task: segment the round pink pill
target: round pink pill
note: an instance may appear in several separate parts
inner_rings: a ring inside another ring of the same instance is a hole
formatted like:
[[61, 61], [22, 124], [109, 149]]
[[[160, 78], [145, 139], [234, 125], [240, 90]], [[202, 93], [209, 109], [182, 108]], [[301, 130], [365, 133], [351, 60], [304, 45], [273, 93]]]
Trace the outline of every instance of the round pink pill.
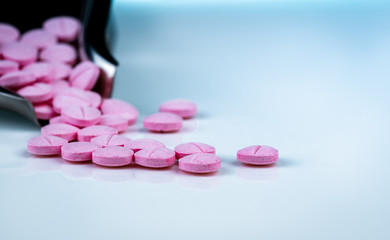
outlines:
[[174, 164], [175, 164], [176, 159], [175, 158], [175, 153], [173, 150], [163, 147], [161, 148], [153, 148], [155, 149], [147, 148], [139, 151], [134, 154], [134, 159], [136, 164], [146, 167], [155, 168], [162, 168], [170, 166]]
[[72, 86], [75, 87], [86, 90], [90, 90], [94, 87], [96, 83], [100, 73], [100, 69], [93, 63], [88, 61], [84, 61], [75, 66], [75, 67], [70, 74], [69, 80]]
[[63, 159], [70, 161], [76, 162], [80, 162], [92, 160], [92, 153], [99, 149], [99, 148], [100, 147], [95, 144], [88, 142], [71, 142], [61, 147], [61, 155]]
[[77, 57], [77, 53], [74, 47], [71, 45], [64, 43], [60, 43], [58, 44], [52, 45], [45, 48], [41, 51], [40, 55], [40, 59], [44, 61], [51, 62], [59, 62], [69, 64], [69, 65], [73, 65], [76, 61]]
[[184, 143], [176, 146], [174, 149], [174, 150], [176, 154], [176, 158], [179, 159], [183, 158], [183, 157], [197, 153], [211, 153], [215, 154], [215, 148], [207, 144], [195, 142], [187, 142], [189, 143]]
[[38, 49], [42, 49], [51, 45], [52, 45], [56, 44], [57, 40], [57, 38], [52, 34], [48, 32], [41, 29], [33, 29], [24, 33], [21, 37], [20, 42], [34, 46], [38, 48]]
[[108, 146], [104, 148], [101, 148], [92, 153], [92, 162], [98, 165], [110, 167], [118, 167], [127, 165], [131, 163], [133, 158], [133, 150], [118, 146]]
[[69, 106], [86, 106], [97, 107], [99, 106], [101, 102], [101, 98], [99, 94], [95, 92], [82, 90], [77, 88], [70, 87], [65, 89], [56, 94], [53, 100], [53, 106], [54, 110], [58, 113], [61, 113], [62, 109]]
[[4, 74], [16, 71], [19, 69], [19, 64], [17, 62], [8, 60], [0, 60], [0, 76]]
[[95, 125], [93, 126], [85, 127], [78, 132], [78, 141], [85, 142], [89, 142], [92, 138], [97, 137], [103, 135], [117, 135], [118, 133], [118, 131], [114, 128], [106, 126], [100, 125]]
[[190, 155], [189, 155], [180, 159], [179, 160], [179, 169], [189, 172], [196, 173], [208, 173], [216, 171], [220, 168], [221, 164], [221, 160], [217, 155], [210, 153], [198, 153]]
[[271, 164], [275, 163], [278, 159], [278, 150], [275, 149], [271, 147], [263, 145], [254, 145], [239, 150], [237, 153], [237, 160], [244, 163], [248, 164], [257, 165], [264, 165]]
[[162, 148], [166, 146], [162, 143], [158, 141], [151, 139], [134, 139], [125, 144], [124, 147], [131, 149], [136, 153], [137, 152], [143, 149], [149, 149]]
[[171, 132], [180, 130], [182, 126], [182, 117], [176, 114], [170, 113], [156, 113], [149, 116], [143, 119], [143, 127], [151, 131], [160, 132]]
[[118, 130], [118, 132], [122, 132], [126, 130], [128, 126], [128, 121], [127, 119], [117, 115], [103, 115], [101, 116], [100, 125], [110, 126]]
[[54, 117], [55, 116], [55, 112], [53, 110], [51, 105], [45, 103], [41, 103], [43, 104], [34, 105], [34, 110], [37, 118], [40, 119], [44, 120], [48, 120]]
[[23, 70], [29, 72], [31, 72], [36, 77], [37, 81], [50, 82], [52, 82], [54, 79], [54, 70], [53, 66], [49, 63], [43, 62], [35, 62], [24, 67]]
[[132, 105], [128, 103], [121, 100], [115, 99], [106, 99], [102, 102], [101, 106], [101, 110], [103, 114], [116, 115], [118, 115], [127, 119], [128, 120], [128, 124], [130, 125], [135, 123], [139, 115], [139, 113], [137, 109]]
[[62, 108], [61, 115], [62, 119], [66, 122], [79, 127], [85, 127], [94, 125], [99, 123], [100, 122], [101, 114], [99, 110], [97, 108], [85, 106], [70, 106], [63, 109]]
[[70, 83], [65, 80], [64, 80], [58, 79], [60, 80], [54, 80], [51, 84], [53, 88], [53, 96], [57, 95], [58, 93], [62, 92], [62, 91], [70, 86], [69, 84]]
[[196, 115], [197, 111], [197, 107], [195, 103], [189, 100], [183, 99], [173, 99], [175, 100], [170, 100], [165, 102], [160, 105], [159, 110], [161, 112], [169, 112], [174, 113], [181, 116], [183, 118], [191, 118]]
[[12, 42], [17, 41], [20, 35], [20, 33], [18, 29], [12, 25], [5, 23], [0, 23], [0, 45], [4, 43]]
[[119, 146], [124, 147], [124, 146], [127, 142], [131, 141], [130, 139], [122, 136], [116, 135], [100, 135], [102, 136], [95, 137], [90, 140], [90, 142], [94, 143], [100, 146], [100, 147], [115, 146]]
[[33, 46], [18, 42], [9, 42], [11, 43], [6, 43], [2, 45], [2, 54], [3, 58], [9, 60], [14, 61], [18, 63], [23, 66], [31, 63], [36, 61], [38, 52], [37, 48]]
[[36, 81], [35, 77], [32, 73], [24, 71], [17, 71], [13, 72], [10, 72], [5, 74], [0, 77], [0, 86], [12, 88], [18, 88], [32, 83]]
[[68, 42], [72, 42], [76, 39], [81, 28], [81, 24], [79, 20], [73, 17], [67, 16], [57, 16], [46, 20], [43, 24], [43, 29], [48, 32], [54, 35], [61, 41]]
[[62, 138], [61, 138], [54, 136], [39, 136], [33, 138], [29, 140], [27, 147], [27, 151], [32, 154], [35, 155], [43, 155], [41, 156], [50, 155], [57, 155], [61, 153], [61, 147], [66, 144], [68, 143], [68, 141]]
[[72, 141], [77, 139], [77, 133], [78, 133], [80, 129], [76, 127], [69, 124], [63, 123], [57, 123], [53, 124], [49, 124], [41, 128], [41, 135], [46, 136], [50, 135], [60, 137], [69, 141]]
[[53, 94], [53, 90], [51, 85], [43, 83], [35, 83], [35, 84], [28, 86], [22, 88], [17, 91], [17, 93], [33, 103], [37, 103], [46, 101], [52, 98]]

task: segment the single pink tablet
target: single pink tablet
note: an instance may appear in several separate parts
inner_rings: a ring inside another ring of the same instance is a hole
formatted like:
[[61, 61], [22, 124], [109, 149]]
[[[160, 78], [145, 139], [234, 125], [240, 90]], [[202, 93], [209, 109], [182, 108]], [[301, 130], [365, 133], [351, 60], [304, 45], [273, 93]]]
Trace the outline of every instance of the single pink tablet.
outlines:
[[22, 43], [18, 42], [9, 42], [11, 43], [7, 43], [3, 44], [1, 49], [3, 58], [9, 60], [14, 61], [18, 63], [23, 66], [31, 63], [35, 62], [37, 58], [38, 50], [36, 47]]
[[66, 144], [68, 143], [68, 141], [62, 138], [61, 138], [54, 136], [40, 136], [32, 138], [28, 142], [27, 147], [27, 151], [32, 154], [35, 155], [39, 155], [43, 156], [50, 155], [59, 155], [61, 152], [61, 147]]
[[18, 29], [12, 25], [11, 25], [7, 23], [0, 22], [0, 45], [4, 43], [13, 42], [17, 41], [20, 35], [20, 33]]
[[51, 83], [53, 90], [53, 96], [55, 96], [61, 92], [65, 89], [69, 87], [70, 87], [70, 85], [68, 81], [59, 79], [60, 80], [55, 80], [52, 82]]
[[195, 116], [197, 112], [197, 107], [195, 103], [189, 100], [185, 99], [173, 99], [175, 100], [170, 100], [165, 102], [160, 105], [159, 110], [161, 112], [169, 112], [174, 113], [181, 116], [183, 118], [188, 119], [186, 118], [191, 118]]
[[44, 120], [48, 120], [52, 118], [56, 115], [51, 105], [45, 103], [41, 103], [43, 104], [34, 105], [34, 110], [37, 118], [40, 119]]
[[173, 150], [163, 147], [161, 148], [147, 148], [139, 151], [134, 154], [134, 159], [136, 164], [146, 167], [155, 168], [161, 168], [168, 167], [176, 163], [175, 154]]
[[52, 98], [53, 94], [53, 89], [51, 85], [44, 83], [35, 83], [35, 84], [24, 87], [18, 90], [17, 93], [33, 103], [37, 103], [46, 101]]
[[51, 45], [53, 45], [57, 43], [57, 38], [52, 34], [48, 32], [41, 29], [33, 29], [24, 33], [21, 37], [20, 42], [37, 47], [38, 49], [42, 49]]
[[179, 169], [189, 172], [196, 173], [208, 173], [216, 171], [220, 168], [221, 164], [221, 159], [217, 155], [210, 153], [198, 153], [190, 155], [189, 155], [180, 159], [179, 160]]
[[118, 131], [114, 128], [109, 127], [107, 126], [99, 125], [95, 125], [93, 126], [85, 127], [78, 132], [78, 141], [83, 142], [89, 142], [92, 138], [97, 137], [103, 135], [117, 135], [118, 133]]
[[19, 64], [17, 62], [9, 60], [0, 60], [0, 76], [7, 73], [14, 72], [19, 70]]
[[166, 146], [162, 143], [158, 141], [151, 139], [134, 139], [125, 144], [124, 147], [131, 149], [136, 153], [137, 152], [143, 149], [149, 149], [162, 148]]
[[132, 105], [129, 103], [116, 99], [106, 99], [102, 102], [101, 106], [101, 110], [103, 114], [118, 115], [127, 119], [129, 125], [136, 123], [139, 113], [137, 109]]
[[37, 81], [48, 82], [52, 82], [54, 79], [54, 70], [53, 66], [49, 63], [43, 62], [35, 62], [24, 67], [23, 70], [29, 72], [31, 72], [36, 77]]
[[48, 32], [54, 35], [61, 41], [68, 42], [72, 42], [76, 40], [81, 28], [81, 24], [79, 20], [73, 17], [69, 16], [57, 16], [46, 20], [43, 24], [43, 29]]
[[59, 62], [51, 62], [50, 64], [52, 65], [53, 69], [53, 78], [56, 79], [62, 79], [66, 80], [69, 77], [70, 73], [72, 70], [71, 66], [70, 66], [67, 64]]
[[77, 139], [77, 133], [78, 133], [80, 129], [72, 125], [64, 123], [57, 123], [53, 124], [49, 124], [41, 128], [41, 134], [44, 136], [48, 136], [48, 135], [60, 137], [69, 141], [72, 141]]
[[58, 62], [65, 63], [71, 65], [73, 65], [76, 61], [77, 57], [77, 53], [75, 49], [72, 45], [64, 43], [60, 43], [58, 44], [52, 45], [45, 48], [41, 51], [40, 55], [40, 59], [44, 61], [51, 62]]
[[71, 142], [61, 147], [61, 157], [66, 160], [74, 162], [79, 162], [88, 161], [92, 160], [92, 153], [99, 149], [99, 148], [100, 147], [95, 144], [88, 142]]
[[176, 114], [170, 113], [156, 113], [149, 116], [143, 119], [143, 127], [151, 131], [160, 132], [172, 132], [180, 130], [182, 126], [182, 117]]
[[99, 107], [99, 106], [101, 102], [101, 98], [99, 94], [95, 92], [82, 90], [77, 88], [70, 87], [64, 89], [58, 93], [57, 93], [53, 99], [53, 106], [54, 110], [58, 113], [61, 113], [62, 109], [69, 106], [84, 106]]
[[278, 159], [278, 150], [275, 149], [271, 147], [263, 145], [254, 145], [239, 150], [237, 153], [237, 160], [244, 163], [248, 164], [257, 165], [266, 165], [275, 163]]
[[215, 148], [207, 144], [196, 142], [187, 142], [189, 143], [184, 143], [176, 146], [174, 149], [174, 150], [176, 154], [176, 158], [179, 159], [184, 157], [190, 155], [197, 153], [211, 153], [215, 154]]
[[84, 61], [75, 66], [75, 67], [70, 74], [69, 80], [72, 86], [75, 87], [86, 90], [90, 90], [94, 87], [96, 83], [100, 73], [100, 69], [93, 63], [89, 61]]
[[92, 162], [98, 165], [109, 167], [118, 167], [127, 165], [131, 163], [133, 158], [133, 150], [118, 146], [106, 146], [108, 147], [98, 149], [93, 153], [92, 154]]
[[124, 146], [127, 142], [131, 141], [130, 139], [122, 136], [116, 135], [100, 135], [102, 136], [95, 137], [90, 140], [90, 142], [94, 143], [100, 146], [100, 147], [115, 146], [119, 146], [124, 147]]
[[99, 124], [112, 127], [118, 130], [118, 132], [123, 132], [127, 129], [128, 125], [128, 121], [127, 119], [117, 115], [103, 115], [102, 114], [101, 119]]
[[101, 114], [99, 110], [97, 108], [85, 106], [68, 106], [70, 107], [63, 108], [61, 112], [61, 116], [64, 121], [78, 127], [85, 127], [95, 125], [99, 123], [100, 122]]
[[32, 73], [24, 71], [17, 71], [13, 72], [7, 73], [0, 77], [0, 86], [11, 88], [19, 88], [27, 85], [32, 83], [36, 81], [35, 77]]
[[50, 117], [49, 124], [60, 123], [66, 123], [62, 118], [61, 116], [56, 116], [51, 118]]

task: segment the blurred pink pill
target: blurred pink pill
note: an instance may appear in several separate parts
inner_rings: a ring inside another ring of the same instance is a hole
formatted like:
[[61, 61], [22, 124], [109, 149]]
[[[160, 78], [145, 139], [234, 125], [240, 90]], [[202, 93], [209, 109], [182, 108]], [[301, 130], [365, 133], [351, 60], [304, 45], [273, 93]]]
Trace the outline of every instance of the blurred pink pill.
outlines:
[[118, 167], [127, 165], [131, 163], [133, 158], [133, 150], [118, 146], [108, 146], [104, 148], [101, 148], [92, 153], [92, 162], [98, 165], [110, 167]]
[[19, 30], [15, 27], [14, 26], [7, 23], [4, 23], [0, 22], [0, 45], [4, 43], [12, 42], [17, 41], [18, 37], [19, 39], [20, 34]]
[[177, 160], [178, 159], [183, 158], [183, 157], [197, 153], [211, 153], [215, 154], [215, 148], [209, 145], [203, 143], [193, 142], [187, 142], [189, 143], [184, 143], [176, 146], [174, 150], [175, 150]]
[[78, 132], [78, 141], [83, 142], [89, 142], [92, 138], [97, 137], [103, 135], [117, 135], [118, 133], [118, 131], [114, 128], [109, 127], [107, 126], [99, 125], [95, 125], [93, 126], [85, 127]]
[[40, 55], [40, 59], [44, 61], [51, 62], [59, 62], [69, 64], [69, 65], [73, 65], [76, 61], [77, 57], [77, 53], [74, 47], [71, 45], [64, 43], [60, 43], [58, 44], [52, 45], [45, 48], [41, 51]]
[[118, 132], [122, 132], [126, 130], [128, 126], [128, 120], [120, 116], [114, 115], [102, 115], [101, 119], [99, 124], [112, 127], [118, 130]]
[[94, 87], [96, 83], [100, 73], [100, 69], [93, 63], [88, 61], [85, 61], [80, 63], [74, 68], [70, 74], [69, 80], [72, 86], [75, 87], [86, 90], [90, 90]]
[[64, 159], [69, 161], [80, 162], [92, 160], [92, 153], [99, 149], [99, 148], [100, 147], [95, 144], [88, 142], [71, 142], [61, 147], [61, 157]]
[[151, 139], [134, 139], [125, 144], [124, 147], [131, 149], [136, 153], [137, 152], [143, 149], [152, 149], [165, 147], [166, 146], [162, 143], [158, 141]]
[[151, 131], [160, 132], [171, 132], [180, 130], [182, 126], [182, 117], [176, 114], [170, 113], [156, 113], [149, 116], [143, 119], [143, 127]]
[[198, 153], [190, 155], [189, 155], [180, 159], [179, 160], [179, 169], [189, 172], [196, 173], [208, 173], [216, 171], [220, 168], [221, 164], [221, 160], [217, 155], [210, 153]]
[[123, 147], [127, 142], [131, 141], [130, 139], [122, 136], [116, 135], [100, 135], [102, 136], [95, 137], [90, 140], [90, 142], [94, 143], [100, 146], [100, 147], [115, 146], [119, 146]]
[[48, 136], [48, 135], [60, 137], [69, 141], [72, 141], [77, 139], [77, 133], [78, 133], [80, 129], [72, 125], [64, 123], [57, 123], [53, 124], [49, 124], [41, 128], [41, 134], [44, 136]]
[[9, 42], [11, 43], [7, 43], [3, 44], [1, 49], [3, 58], [9, 60], [14, 61], [18, 63], [23, 66], [31, 63], [35, 62], [37, 58], [38, 50], [36, 47], [26, 44], [18, 42]]
[[134, 154], [134, 159], [136, 164], [146, 167], [155, 168], [162, 168], [170, 166], [174, 164], [175, 164], [176, 159], [175, 158], [175, 153], [173, 150], [163, 147], [161, 148], [153, 148], [155, 149], [147, 148], [139, 151]]
[[16, 71], [14, 72], [6, 73], [0, 77], [0, 86], [12, 88], [18, 88], [32, 83], [36, 81], [35, 77], [32, 73], [24, 71]]
[[51, 85], [44, 83], [35, 83], [35, 84], [24, 87], [18, 90], [17, 93], [33, 103], [43, 102], [48, 100], [52, 98], [53, 94], [53, 90]]
[[278, 159], [278, 150], [275, 149], [271, 147], [263, 145], [253, 145], [255, 146], [250, 146], [239, 150], [237, 153], [237, 160], [244, 163], [248, 164], [257, 165], [264, 165], [271, 164], [275, 163]]
[[75, 18], [68, 16], [57, 16], [46, 20], [43, 24], [43, 29], [48, 32], [56, 36], [60, 41], [69, 42], [73, 42], [77, 38], [79, 31], [80, 33], [81, 24], [79, 20]]
[[49, 124], [60, 123], [66, 123], [62, 118], [61, 116], [56, 116], [51, 118], [50, 117]]
[[100, 122], [101, 114], [99, 110], [97, 108], [85, 106], [70, 106], [63, 109], [62, 108], [61, 115], [62, 119], [66, 122], [79, 127], [85, 127], [94, 125], [99, 123]]
[[34, 155], [43, 155], [41, 156], [50, 155], [57, 155], [61, 153], [61, 147], [66, 144], [68, 143], [68, 141], [62, 138], [61, 138], [54, 136], [39, 136], [33, 138], [28, 141], [27, 150], [30, 153]]
[[33, 29], [24, 33], [21, 37], [20, 42], [34, 46], [38, 48], [38, 49], [42, 49], [51, 45], [52, 45], [56, 44], [57, 40], [57, 38], [52, 34], [41, 29]]
[[69, 76], [72, 69], [71, 66], [70, 66], [67, 64], [59, 62], [51, 62], [50, 64], [52, 65], [53, 69], [53, 78], [56, 79], [67, 79]]
[[128, 103], [121, 100], [115, 99], [106, 99], [102, 102], [101, 106], [101, 110], [103, 114], [116, 115], [118, 115], [127, 119], [128, 120], [128, 124], [130, 125], [135, 123], [139, 115], [139, 113], [137, 109], [132, 105]]
[[37, 81], [48, 82], [52, 82], [54, 79], [54, 70], [53, 66], [49, 63], [43, 62], [35, 62], [24, 67], [23, 70], [29, 72], [31, 72], [35, 77]]
[[173, 100], [167, 101], [161, 104], [159, 108], [160, 113], [161, 112], [169, 112], [174, 113], [181, 116], [183, 118], [190, 118], [196, 115], [197, 111], [197, 107], [195, 103], [189, 100], [183, 99], [175, 99]]
[[17, 71], [19, 68], [19, 64], [17, 62], [9, 60], [0, 60], [0, 76], [4, 74]]
[[55, 112], [53, 110], [52, 106], [46, 103], [41, 103], [37, 105], [34, 105], [34, 108], [35, 114], [38, 119], [47, 120], [48, 120], [55, 116]]
[[64, 80], [58, 79], [60, 80], [55, 80], [51, 83], [53, 90], [53, 96], [54, 96], [61, 92], [65, 89], [69, 87], [70, 85], [68, 84], [70, 83], [65, 80]]
[[99, 106], [101, 102], [101, 98], [99, 94], [95, 92], [82, 90], [77, 88], [70, 87], [64, 89], [55, 95], [54, 99], [53, 100], [53, 106], [54, 110], [58, 113], [61, 113], [62, 109], [66, 107], [74, 105], [75, 106], [84, 106], [99, 107]]

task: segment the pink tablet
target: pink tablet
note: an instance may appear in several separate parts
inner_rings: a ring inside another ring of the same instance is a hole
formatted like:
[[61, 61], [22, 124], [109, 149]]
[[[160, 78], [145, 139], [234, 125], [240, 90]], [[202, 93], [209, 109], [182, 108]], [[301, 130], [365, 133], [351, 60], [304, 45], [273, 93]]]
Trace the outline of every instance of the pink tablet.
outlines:
[[97, 137], [103, 135], [117, 135], [118, 133], [119, 132], [115, 129], [107, 126], [99, 125], [93, 125], [95, 126], [91, 126], [81, 129], [78, 133], [78, 141], [83, 142], [89, 142], [92, 138]]
[[174, 164], [175, 164], [176, 159], [175, 158], [175, 153], [173, 150], [163, 147], [161, 148], [147, 148], [139, 151], [134, 154], [134, 159], [136, 164], [146, 167], [155, 168], [161, 168], [168, 167]]
[[77, 133], [78, 133], [80, 129], [76, 127], [69, 124], [63, 123], [56, 123], [54, 124], [49, 124], [41, 128], [41, 134], [44, 136], [49, 136], [49, 135], [63, 138], [69, 141], [72, 141], [77, 139]]
[[13, 71], [15, 72], [10, 72], [5, 74], [0, 77], [0, 86], [11, 88], [19, 88], [27, 85], [32, 83], [36, 81], [35, 77], [32, 73], [24, 71]]
[[48, 100], [52, 98], [53, 94], [53, 89], [51, 85], [44, 83], [35, 83], [35, 84], [24, 87], [18, 90], [17, 93], [33, 103], [40, 103]]
[[115, 99], [106, 99], [102, 102], [101, 109], [102, 113], [105, 114], [114, 115], [118, 115], [127, 119], [129, 125], [136, 123], [139, 113], [137, 109], [132, 105], [131, 104], [121, 100]]
[[40, 55], [40, 59], [44, 61], [51, 62], [56, 62], [65, 63], [71, 65], [75, 64], [75, 63], [77, 59], [77, 53], [75, 49], [72, 45], [64, 43], [60, 43], [58, 44], [52, 45], [45, 48], [41, 51]]
[[83, 62], [82, 62], [75, 66], [75, 67], [70, 74], [69, 80], [72, 86], [75, 87], [86, 90], [91, 90], [95, 85], [98, 79], [100, 72], [100, 70], [94, 63], [87, 61]]
[[66, 144], [65, 145], [61, 147], [61, 155], [63, 159], [74, 162], [79, 162], [88, 161], [92, 160], [92, 153], [99, 149], [99, 146], [89, 142], [74, 142]]
[[92, 153], [92, 162], [98, 165], [109, 167], [118, 167], [127, 165], [131, 163], [133, 158], [133, 151], [130, 149], [118, 146], [108, 146], [104, 148], [101, 148]]
[[165, 102], [160, 105], [159, 110], [161, 112], [167, 112], [174, 113], [181, 116], [183, 118], [188, 119], [186, 118], [191, 118], [195, 116], [197, 112], [197, 107], [195, 103], [189, 100], [185, 99], [173, 99], [175, 100], [170, 100]]
[[19, 70], [19, 64], [17, 62], [9, 60], [0, 60], [0, 76], [7, 73], [12, 72]]
[[85, 127], [95, 125], [99, 123], [100, 122], [101, 114], [99, 110], [97, 108], [85, 106], [70, 106], [63, 108], [61, 112], [61, 116], [64, 121], [78, 127]]
[[34, 110], [37, 118], [40, 119], [44, 120], [48, 120], [52, 118], [56, 115], [53, 109], [52, 110], [52, 106], [46, 103], [42, 103], [34, 105]]
[[220, 168], [221, 164], [221, 160], [217, 155], [210, 153], [198, 153], [190, 155], [189, 155], [180, 159], [179, 160], [179, 169], [189, 172], [194, 173], [208, 173], [216, 171]]
[[51, 45], [53, 45], [57, 43], [57, 38], [52, 34], [48, 32], [41, 29], [33, 29], [24, 33], [21, 37], [20, 42], [34, 46], [38, 48], [38, 49], [42, 49]]
[[46, 20], [43, 24], [43, 29], [48, 32], [54, 35], [61, 41], [68, 42], [72, 42], [76, 40], [81, 28], [81, 24], [79, 20], [73, 17], [69, 16], [56, 16]]
[[54, 76], [54, 70], [53, 66], [49, 63], [43, 62], [35, 62], [24, 67], [23, 70], [29, 72], [30, 72], [34, 75], [37, 80], [38, 81], [50, 83], [51, 82], [55, 79]]
[[94, 143], [100, 146], [100, 147], [115, 146], [119, 146], [124, 147], [124, 145], [130, 141], [131, 141], [130, 139], [119, 135], [100, 135], [102, 136], [95, 137], [90, 140], [90, 142]]
[[197, 153], [211, 153], [215, 154], [215, 148], [209, 145], [204, 143], [194, 142], [187, 142], [189, 143], [184, 143], [179, 145], [175, 147], [176, 158], [179, 159], [183, 157]]
[[160, 132], [172, 132], [180, 130], [182, 126], [182, 117], [176, 114], [170, 113], [164, 113], [160, 112], [162, 113], [157, 113], [150, 115], [143, 119], [143, 127], [151, 131]]
[[0, 22], [0, 45], [4, 43], [13, 42], [17, 41], [20, 35], [20, 33], [18, 29], [14, 26], [7, 23]]
[[237, 160], [244, 163], [248, 164], [257, 165], [266, 165], [275, 163], [278, 159], [278, 150], [275, 149], [271, 147], [263, 145], [254, 145], [239, 150], [237, 153]]
[[39, 155], [43, 156], [50, 155], [59, 155], [61, 152], [61, 147], [66, 144], [68, 143], [68, 141], [62, 138], [61, 138], [54, 136], [40, 136], [32, 138], [28, 142], [27, 147], [27, 151], [32, 154], [35, 155]]
[[118, 130], [118, 132], [123, 132], [127, 129], [128, 125], [128, 120], [118, 115], [102, 115], [101, 119], [99, 124], [112, 127]]
[[32, 63], [36, 61], [38, 53], [38, 49], [35, 47], [24, 43], [16, 42], [11, 42], [9, 43], [4, 43], [1, 48], [2, 55], [4, 59], [14, 61], [18, 63], [23, 66]]
[[158, 141], [151, 139], [135, 139], [130, 141], [124, 145], [127, 148], [132, 149], [135, 153], [143, 149], [147, 149], [146, 148], [150, 149], [161, 148], [166, 146], [162, 143]]

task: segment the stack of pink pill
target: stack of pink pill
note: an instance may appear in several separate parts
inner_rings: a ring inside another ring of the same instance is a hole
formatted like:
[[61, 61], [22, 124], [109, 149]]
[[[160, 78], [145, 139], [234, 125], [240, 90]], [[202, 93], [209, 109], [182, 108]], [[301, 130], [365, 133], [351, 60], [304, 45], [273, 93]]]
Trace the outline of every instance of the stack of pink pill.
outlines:
[[[125, 132], [129, 125], [135, 124], [139, 116], [138, 110], [131, 104], [119, 99], [104, 99], [97, 93], [92, 91], [100, 75], [100, 70], [94, 63], [82, 60], [78, 53], [77, 40], [81, 27], [79, 20], [68, 16], [58, 16], [46, 20], [40, 28], [21, 33], [16, 27], [6, 23], [0, 23], [0, 86], [7, 88], [17, 93], [32, 103], [38, 119], [49, 120], [49, 124], [41, 128], [41, 135], [30, 139], [27, 146], [28, 152], [34, 155], [43, 156], [61, 155], [63, 159], [72, 162], [80, 162], [91, 161], [95, 164], [107, 167], [120, 167], [134, 163], [140, 166], [150, 168], [163, 168], [178, 164], [179, 169], [187, 172], [198, 173], [208, 173], [217, 171], [221, 166], [221, 158], [216, 155], [215, 148], [207, 144], [198, 142], [189, 142], [181, 144], [172, 149], [167, 148], [164, 143], [151, 139], [130, 139], [120, 135]], [[157, 112], [145, 117], [143, 121], [143, 127], [153, 132], [164, 133], [177, 132], [182, 128], [183, 122], [196, 116], [197, 112], [197, 107], [195, 103], [187, 99], [173, 99], [160, 104]], [[237, 152], [237, 160], [246, 164], [263, 165], [275, 163], [278, 159], [278, 151], [271, 147], [267, 146], [254, 145], [242, 149]]]
[[81, 29], [81, 24], [78, 19], [68, 16], [58, 16], [48, 19], [43, 22], [41, 27], [21, 33], [16, 27], [6, 23], [0, 23], [0, 86], [7, 88], [17, 93], [32, 103], [36, 113], [37, 118], [43, 120], [48, 120], [60, 115], [63, 107], [72, 105], [83, 106], [99, 107], [101, 102], [100, 96], [90, 90], [95, 86], [100, 74], [100, 69], [93, 63], [89, 61], [83, 61], [79, 55], [79, 48], [77, 44], [77, 39]]

